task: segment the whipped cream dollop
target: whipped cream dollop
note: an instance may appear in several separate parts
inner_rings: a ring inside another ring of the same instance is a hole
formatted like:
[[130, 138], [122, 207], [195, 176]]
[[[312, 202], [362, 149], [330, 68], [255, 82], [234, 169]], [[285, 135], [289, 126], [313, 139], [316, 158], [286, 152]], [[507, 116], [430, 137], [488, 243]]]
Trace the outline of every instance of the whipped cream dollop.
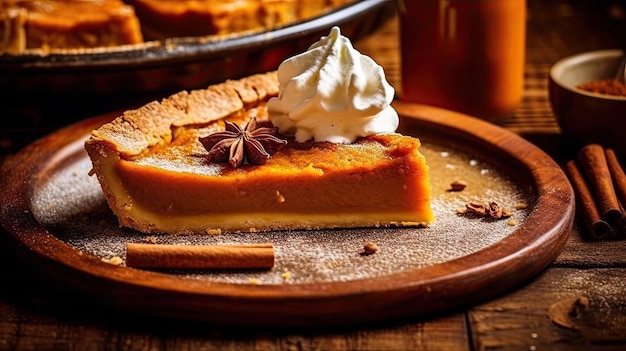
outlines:
[[279, 96], [271, 99], [268, 103], [268, 111], [271, 122], [285, 135], [293, 135], [298, 142], [313, 140], [318, 142], [351, 143], [360, 137], [383, 133], [394, 133], [398, 126], [398, 114], [390, 105], [394, 95], [394, 89], [386, 80], [382, 67], [369, 57], [362, 54], [353, 47], [349, 39], [341, 35], [339, 27], [333, 27], [328, 35], [310, 46], [305, 52], [290, 58], [281, 63], [278, 69], [278, 78], [280, 86]]

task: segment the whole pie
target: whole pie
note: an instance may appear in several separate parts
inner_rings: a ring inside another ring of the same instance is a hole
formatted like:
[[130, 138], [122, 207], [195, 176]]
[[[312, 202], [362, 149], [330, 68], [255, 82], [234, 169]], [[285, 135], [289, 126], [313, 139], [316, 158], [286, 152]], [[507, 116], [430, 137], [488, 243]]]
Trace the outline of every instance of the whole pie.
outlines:
[[[419, 151], [420, 143], [418, 139], [394, 133], [378, 134], [361, 138], [350, 144], [322, 142], [297, 142], [291, 138], [276, 133], [268, 119], [266, 103], [270, 98], [278, 95], [279, 87], [276, 71], [210, 86], [204, 90], [184, 91], [127, 112], [93, 132], [85, 146], [109, 206], [119, 220], [120, 225], [148, 233], [168, 233], [172, 234], [384, 226], [420, 226], [432, 223], [434, 219], [430, 201], [431, 195], [428, 167], [423, 156]], [[252, 162], [260, 151], [249, 151], [237, 167], [214, 156], [258, 145], [267, 145], [269, 140], [278, 145], [260, 162]], [[224, 147], [215, 152], [204, 144], [212, 136], [219, 136], [212, 144], [221, 141]], [[248, 128], [253, 129], [244, 138], [234, 138]], [[236, 149], [237, 141], [246, 142]]]
[[141, 21], [143, 30], [149, 38], [161, 38], [206, 35], [223, 35], [238, 32], [268, 28], [272, 28], [306, 19], [312, 18], [355, 0], [180, 0], [174, 1], [152, 0], [125, 0], [134, 7]]
[[114, 46], [139, 43], [143, 42], [143, 37], [138, 19], [132, 7], [119, 0], [0, 0], [0, 53], [5, 52], [13, 54], [19, 54], [29, 49], [41, 49], [45, 51], [57, 48], [70, 49]]
[[273, 28], [318, 16], [355, 0], [0, 0], [0, 53], [21, 54], [34, 48], [46, 52], [59, 49], [78, 49], [136, 44], [142, 43], [146, 39], [162, 39], [185, 36], [228, 35], [245, 31], [268, 29]]

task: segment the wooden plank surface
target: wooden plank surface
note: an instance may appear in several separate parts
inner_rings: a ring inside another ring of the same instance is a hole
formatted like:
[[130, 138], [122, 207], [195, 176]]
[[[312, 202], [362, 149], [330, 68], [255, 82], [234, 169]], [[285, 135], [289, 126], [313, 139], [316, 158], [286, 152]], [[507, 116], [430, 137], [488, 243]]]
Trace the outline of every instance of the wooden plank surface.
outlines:
[[90, 308], [81, 310], [75, 307], [83, 304], [84, 297], [78, 296], [71, 290], [30, 276], [26, 268], [15, 267], [9, 252], [2, 252], [0, 263], [0, 309], [0, 350], [213, 350], [421, 350], [469, 350], [465, 313], [455, 313], [423, 321], [415, 320], [397, 321], [391, 324], [312, 329], [275, 330], [237, 329], [199, 323], [144, 318], [98, 305], [97, 301], [93, 301]]
[[[192, 349], [211, 350], [247, 349], [260, 350], [339, 350], [343, 349], [380, 350], [626, 350], [626, 242], [587, 242], [580, 230], [575, 229], [562, 253], [550, 267], [539, 276], [521, 287], [465, 311], [452, 311], [450, 315], [419, 321], [397, 321], [392, 324], [331, 330], [274, 330], [240, 331], [199, 324], [172, 325], [166, 321], [148, 320], [95, 306], [89, 310], [72, 309], [74, 300], [81, 298], [58, 286], [50, 286], [29, 276], [28, 269], [19, 268], [2, 242], [0, 250], [0, 350], [188, 350]], [[503, 126], [531, 140], [559, 160], [566, 159], [572, 152], [560, 137], [558, 128], [547, 99], [546, 83], [549, 67], [557, 59], [573, 53], [601, 48], [626, 47], [626, 25], [624, 0], [528, 0], [529, 7], [526, 79], [524, 101], [511, 118], [503, 122]], [[379, 32], [357, 44], [357, 48], [373, 57], [384, 66], [391, 84], [400, 85], [395, 19], [384, 25]], [[569, 325], [570, 308], [579, 297], [587, 297], [588, 305]]]
[[352, 329], [326, 330], [248, 332], [240, 330], [223, 330], [218, 327], [198, 325], [186, 325], [160, 324], [138, 319], [134, 325], [130, 325], [129, 320], [106, 319], [97, 321], [95, 316], [90, 320], [80, 319], [60, 324], [58, 319], [52, 316], [29, 313], [19, 313], [19, 321], [14, 320], [17, 316], [8, 305], [1, 303], [0, 312], [9, 317], [6, 321], [0, 322], [0, 350], [36, 350], [40, 349], [61, 350], [101, 350], [105, 349], [126, 350], [310, 350], [469, 350], [469, 344], [465, 327], [465, 315], [459, 314], [423, 323], [405, 323], [399, 326], [371, 327], [356, 330]]
[[[551, 268], [528, 285], [503, 297], [471, 309], [468, 313], [474, 350], [615, 350], [622, 349], [626, 343], [626, 306], [624, 302], [626, 291], [626, 269], [604, 268], [581, 269], [569, 268]], [[589, 305], [577, 311], [576, 303], [580, 298], [587, 299]]]
[[612, 267], [619, 268], [626, 268], [626, 240], [617, 240], [596, 242], [587, 240], [584, 235], [583, 229], [581, 229], [581, 223], [575, 223], [575, 228], [568, 241], [561, 253], [554, 262], [552, 266], [559, 267], [590, 268], [608, 268]]

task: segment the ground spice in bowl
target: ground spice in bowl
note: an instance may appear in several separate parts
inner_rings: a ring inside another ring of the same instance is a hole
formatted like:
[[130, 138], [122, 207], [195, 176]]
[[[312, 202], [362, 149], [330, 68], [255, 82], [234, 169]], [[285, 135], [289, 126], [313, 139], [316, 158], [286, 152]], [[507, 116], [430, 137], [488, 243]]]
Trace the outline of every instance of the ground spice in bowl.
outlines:
[[577, 86], [578, 89], [601, 94], [617, 96], [622, 96], [626, 97], [626, 83], [613, 79], [604, 79], [602, 80], [597, 80], [588, 82]]

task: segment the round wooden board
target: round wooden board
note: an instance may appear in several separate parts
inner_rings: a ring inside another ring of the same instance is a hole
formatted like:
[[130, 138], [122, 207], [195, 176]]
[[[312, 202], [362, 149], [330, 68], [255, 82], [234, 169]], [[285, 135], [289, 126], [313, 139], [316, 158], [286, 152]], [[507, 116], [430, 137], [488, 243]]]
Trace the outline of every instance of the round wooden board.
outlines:
[[441, 313], [487, 299], [517, 286], [538, 273], [556, 257], [565, 243], [572, 228], [575, 208], [572, 188], [558, 165], [540, 149], [516, 135], [489, 123], [461, 114], [428, 106], [396, 102], [395, 106], [401, 116], [401, 131], [425, 139], [435, 139], [475, 153], [515, 175], [515, 179], [531, 190], [534, 201], [526, 220], [500, 241], [476, 252], [437, 264], [369, 279], [357, 279], [348, 281], [294, 284], [238, 284], [181, 278], [176, 275], [135, 269], [103, 262], [100, 258], [77, 250], [43, 228], [33, 214], [31, 200], [37, 186], [45, 178], [50, 176], [49, 167], [57, 167], [76, 155], [62, 152], [67, 145], [80, 143], [90, 131], [112, 118], [112, 114], [91, 119], [69, 126], [31, 144], [5, 163], [0, 173], [0, 186], [3, 202], [0, 206], [0, 221], [19, 257], [32, 270], [93, 297], [95, 303], [103, 303], [142, 314], [204, 321], [236, 326], [310, 326], [361, 323]]

